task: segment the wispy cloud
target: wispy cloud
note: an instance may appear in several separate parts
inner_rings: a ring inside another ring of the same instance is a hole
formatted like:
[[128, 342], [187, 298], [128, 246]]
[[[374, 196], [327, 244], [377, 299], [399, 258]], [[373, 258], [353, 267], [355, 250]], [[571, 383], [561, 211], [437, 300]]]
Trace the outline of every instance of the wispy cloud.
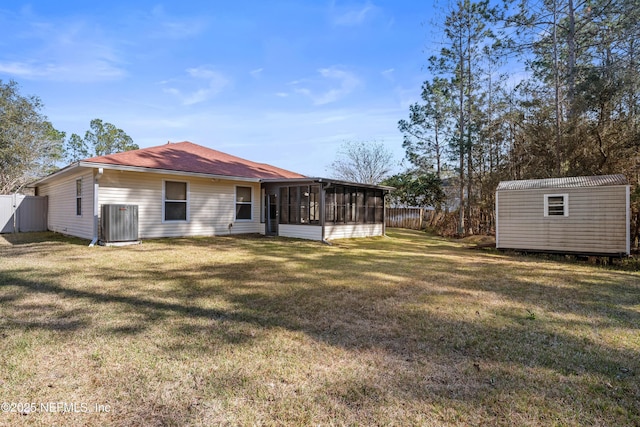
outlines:
[[[323, 105], [335, 102], [343, 98], [349, 94], [360, 85], [360, 81], [354, 73], [335, 67], [319, 69], [318, 71], [320, 78], [304, 79], [290, 83], [295, 86], [294, 91], [311, 99], [314, 105]], [[313, 86], [313, 88], [300, 86], [304, 84], [308, 86]]]
[[395, 69], [394, 68], [390, 68], [381, 72], [381, 75], [386, 79], [393, 82], [395, 80], [394, 77], [394, 73]]
[[263, 68], [260, 68], [252, 70], [249, 73], [252, 77], [257, 78], [259, 78], [264, 70]]
[[0, 62], [0, 73], [5, 73], [11, 75], [23, 78], [30, 79], [45, 76], [49, 74], [53, 71], [51, 66], [38, 66], [24, 62]]
[[94, 25], [79, 19], [66, 19], [58, 21], [52, 21], [37, 17], [27, 8], [12, 17], [13, 21], [8, 31], [13, 33], [13, 43], [19, 43], [20, 49], [14, 49], [10, 55], [0, 53], [0, 72], [27, 79], [81, 82], [91, 82], [120, 79], [127, 74], [124, 64], [126, 63], [119, 51], [117, 41], [106, 36]]
[[338, 7], [334, 4], [332, 4], [332, 21], [334, 25], [343, 26], [357, 26], [363, 24], [369, 15], [370, 16], [377, 7], [368, 2], [363, 5], [355, 7], [343, 8], [345, 7]]
[[150, 33], [153, 37], [160, 38], [176, 39], [177, 40], [189, 38], [199, 35], [206, 29], [207, 25], [205, 20], [200, 17], [180, 17], [167, 13], [162, 5], [157, 5], [151, 11], [149, 20], [153, 23], [153, 29]]
[[230, 84], [230, 80], [221, 73], [207, 66], [199, 66], [201, 67], [190, 68], [186, 70], [187, 76], [162, 82], [165, 86], [172, 85], [163, 89], [166, 93], [172, 94], [180, 99], [183, 105], [191, 105], [201, 103], [209, 100], [213, 98], [221, 92]]

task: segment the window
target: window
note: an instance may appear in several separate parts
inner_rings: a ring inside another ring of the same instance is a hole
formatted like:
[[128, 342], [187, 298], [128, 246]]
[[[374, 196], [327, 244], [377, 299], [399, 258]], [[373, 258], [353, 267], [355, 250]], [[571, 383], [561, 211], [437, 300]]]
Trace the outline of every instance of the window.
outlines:
[[81, 217], [82, 213], [82, 179], [77, 179], [76, 182], [76, 215]]
[[336, 222], [344, 223], [345, 203], [344, 187], [337, 187], [336, 190]]
[[288, 187], [280, 187], [280, 224], [286, 224], [289, 222], [288, 193]]
[[365, 203], [365, 190], [363, 189], [358, 189], [357, 192], [357, 199], [356, 203], [357, 207], [357, 220], [359, 223], [363, 223], [365, 219], [366, 208]]
[[280, 187], [280, 211], [279, 224], [319, 224], [320, 208], [320, 187], [317, 185], [305, 186]]
[[375, 193], [373, 190], [367, 190], [366, 193], [366, 202], [367, 206], [366, 213], [366, 222], [369, 223], [373, 223], [375, 219], [375, 202], [376, 198]]
[[309, 224], [318, 224], [319, 222], [320, 209], [319, 198], [320, 191], [318, 185], [313, 185], [309, 187]]
[[544, 195], [544, 217], [555, 216], [568, 217], [568, 194], [551, 194], [549, 195]]
[[375, 217], [374, 222], [377, 223], [383, 223], [384, 221], [384, 198], [381, 192], [376, 192], [375, 211]]
[[319, 224], [319, 201], [320, 187], [317, 185], [308, 186], [289, 187], [289, 192], [299, 193], [298, 203], [294, 205], [291, 205], [300, 215], [296, 223], [301, 224]]
[[300, 213], [300, 224], [309, 224], [309, 205], [310, 195], [308, 186], [303, 186], [305, 187], [300, 187], [300, 201], [299, 205]]
[[164, 221], [187, 221], [188, 201], [188, 185], [186, 182], [166, 181], [164, 183]]
[[335, 222], [336, 216], [336, 199], [335, 188], [327, 189], [325, 193], [325, 222]]
[[299, 196], [298, 198], [299, 192], [299, 187], [289, 187], [288, 192], [289, 190], [289, 206], [288, 204], [289, 212], [289, 223], [295, 224], [299, 223], [300, 218], [299, 213]]
[[252, 187], [245, 187], [238, 186], [236, 189], [236, 220], [252, 220]]
[[373, 189], [366, 190], [361, 188], [338, 186], [326, 188], [325, 209], [325, 222], [330, 223], [349, 223], [354, 224], [377, 223], [383, 222], [384, 214], [384, 195], [381, 190]]

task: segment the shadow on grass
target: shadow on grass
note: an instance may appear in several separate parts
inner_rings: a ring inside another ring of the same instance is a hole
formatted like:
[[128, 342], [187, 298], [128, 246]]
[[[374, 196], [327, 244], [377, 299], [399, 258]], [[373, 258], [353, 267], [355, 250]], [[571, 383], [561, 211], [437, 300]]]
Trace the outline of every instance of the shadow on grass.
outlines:
[[4, 234], [0, 235], [0, 249], [3, 258], [16, 258], [26, 256], [31, 256], [35, 257], [42, 256], [48, 256], [54, 251], [72, 247], [88, 247], [89, 241], [52, 232], [28, 232], [26, 233], [18, 233]]
[[[461, 395], [480, 402], [499, 388], [500, 393], [517, 393], [524, 382], [541, 389], [549, 385], [530, 374], [530, 369], [550, 370], [561, 376], [591, 375], [616, 385], [598, 392], [601, 397], [631, 414], [629, 419], [638, 419], [640, 390], [635, 377], [640, 370], [636, 347], [610, 344], [571, 332], [576, 327], [636, 329], [640, 323], [638, 276], [591, 270], [572, 272], [571, 280], [562, 277], [563, 266], [545, 261], [532, 265], [528, 260], [493, 254], [470, 256], [459, 247], [446, 241], [423, 240], [414, 233], [398, 233], [389, 238], [343, 241], [331, 248], [301, 241], [253, 237], [226, 239], [180, 239], [176, 242], [156, 241], [143, 251], [182, 251], [194, 247], [210, 251], [241, 250], [244, 255], [233, 262], [215, 262], [200, 258], [174, 268], [162, 268], [149, 260], [137, 262], [131, 270], [115, 270], [110, 266], [88, 273], [92, 283], [105, 283], [104, 289], [65, 286], [65, 275], [53, 271], [45, 272], [37, 279], [28, 279], [28, 270], [0, 270], [0, 297], [12, 310], [12, 317], [4, 316], [3, 329], [42, 329], [54, 331], [99, 328], [82, 319], [92, 316], [91, 307], [112, 306], [112, 311], [135, 319], [129, 323], [101, 330], [116, 337], [134, 336], [177, 316], [184, 320], [168, 327], [181, 339], [168, 341], [163, 349], [169, 353], [190, 350], [208, 353], [216, 340], [229, 345], [250, 345], [275, 328], [302, 333], [316, 341], [351, 351], [371, 350], [385, 352], [397, 365], [408, 366], [395, 381], [395, 389], [383, 391], [355, 382], [353, 386], [335, 385], [337, 396], [352, 405], [369, 398], [384, 399], [384, 393], [393, 393], [424, 402], [435, 395], [452, 400]], [[89, 303], [57, 316], [67, 322], [28, 320], [29, 312], [55, 311], [43, 304], [26, 308], [23, 298], [35, 294]], [[446, 367], [436, 381], [412, 378], [411, 370], [430, 364]], [[157, 285], [151, 295], [132, 294], [127, 283]], [[550, 395], [581, 399], [560, 388], [545, 391]], [[117, 252], [135, 258], [138, 247]], [[228, 308], [205, 307], [211, 301], [223, 302]]]

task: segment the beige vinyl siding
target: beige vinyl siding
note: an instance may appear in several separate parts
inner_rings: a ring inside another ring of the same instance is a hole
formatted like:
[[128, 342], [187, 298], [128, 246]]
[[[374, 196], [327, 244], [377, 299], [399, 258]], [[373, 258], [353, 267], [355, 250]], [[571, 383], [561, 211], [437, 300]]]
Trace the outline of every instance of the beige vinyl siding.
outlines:
[[328, 240], [346, 238], [354, 238], [378, 236], [383, 235], [383, 223], [377, 223], [375, 224], [357, 224], [335, 225], [325, 225], [325, 239]]
[[[246, 233], [259, 233], [264, 224], [260, 224], [259, 183], [226, 181], [163, 174], [106, 170], [100, 180], [99, 204], [138, 204], [139, 238], [172, 237], [206, 235], [224, 235]], [[163, 181], [188, 182], [188, 204], [187, 221], [163, 221]], [[236, 185], [253, 187], [252, 221], [235, 221], [235, 193]]]
[[297, 238], [313, 240], [322, 240], [322, 226], [308, 225], [280, 224], [278, 230], [278, 235], [285, 237]]
[[[503, 248], [554, 251], [605, 253], [625, 253], [627, 249], [627, 217], [626, 186], [610, 186], [604, 187], [522, 190], [500, 190], [497, 195], [497, 248]], [[568, 198], [568, 216], [544, 216], [544, 196], [550, 194], [566, 194]]]
[[[48, 196], [48, 229], [57, 232], [86, 239], [93, 239], [93, 208], [94, 194], [93, 169], [82, 169], [76, 173], [61, 178], [51, 183], [41, 185], [38, 189], [38, 194], [42, 196]], [[82, 216], [76, 216], [76, 183], [77, 179], [82, 179]]]

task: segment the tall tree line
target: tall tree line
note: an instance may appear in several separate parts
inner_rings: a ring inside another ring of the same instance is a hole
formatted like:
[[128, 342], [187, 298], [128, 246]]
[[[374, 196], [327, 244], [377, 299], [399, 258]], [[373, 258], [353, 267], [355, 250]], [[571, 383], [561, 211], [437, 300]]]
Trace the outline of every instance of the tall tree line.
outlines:
[[523, 0], [494, 7], [487, 1], [458, 0], [452, 4], [443, 22], [443, 46], [429, 58], [428, 65], [433, 77], [424, 84], [421, 101], [410, 107], [409, 119], [399, 121], [408, 160], [415, 167], [436, 171], [455, 192], [455, 203], [449, 203], [458, 217], [457, 234], [491, 232], [494, 227], [494, 207], [495, 187], [500, 180], [624, 173], [635, 190], [634, 211], [636, 234], [640, 223], [638, 208], [640, 200], [640, 74], [638, 45], [640, 38], [640, 0]]

